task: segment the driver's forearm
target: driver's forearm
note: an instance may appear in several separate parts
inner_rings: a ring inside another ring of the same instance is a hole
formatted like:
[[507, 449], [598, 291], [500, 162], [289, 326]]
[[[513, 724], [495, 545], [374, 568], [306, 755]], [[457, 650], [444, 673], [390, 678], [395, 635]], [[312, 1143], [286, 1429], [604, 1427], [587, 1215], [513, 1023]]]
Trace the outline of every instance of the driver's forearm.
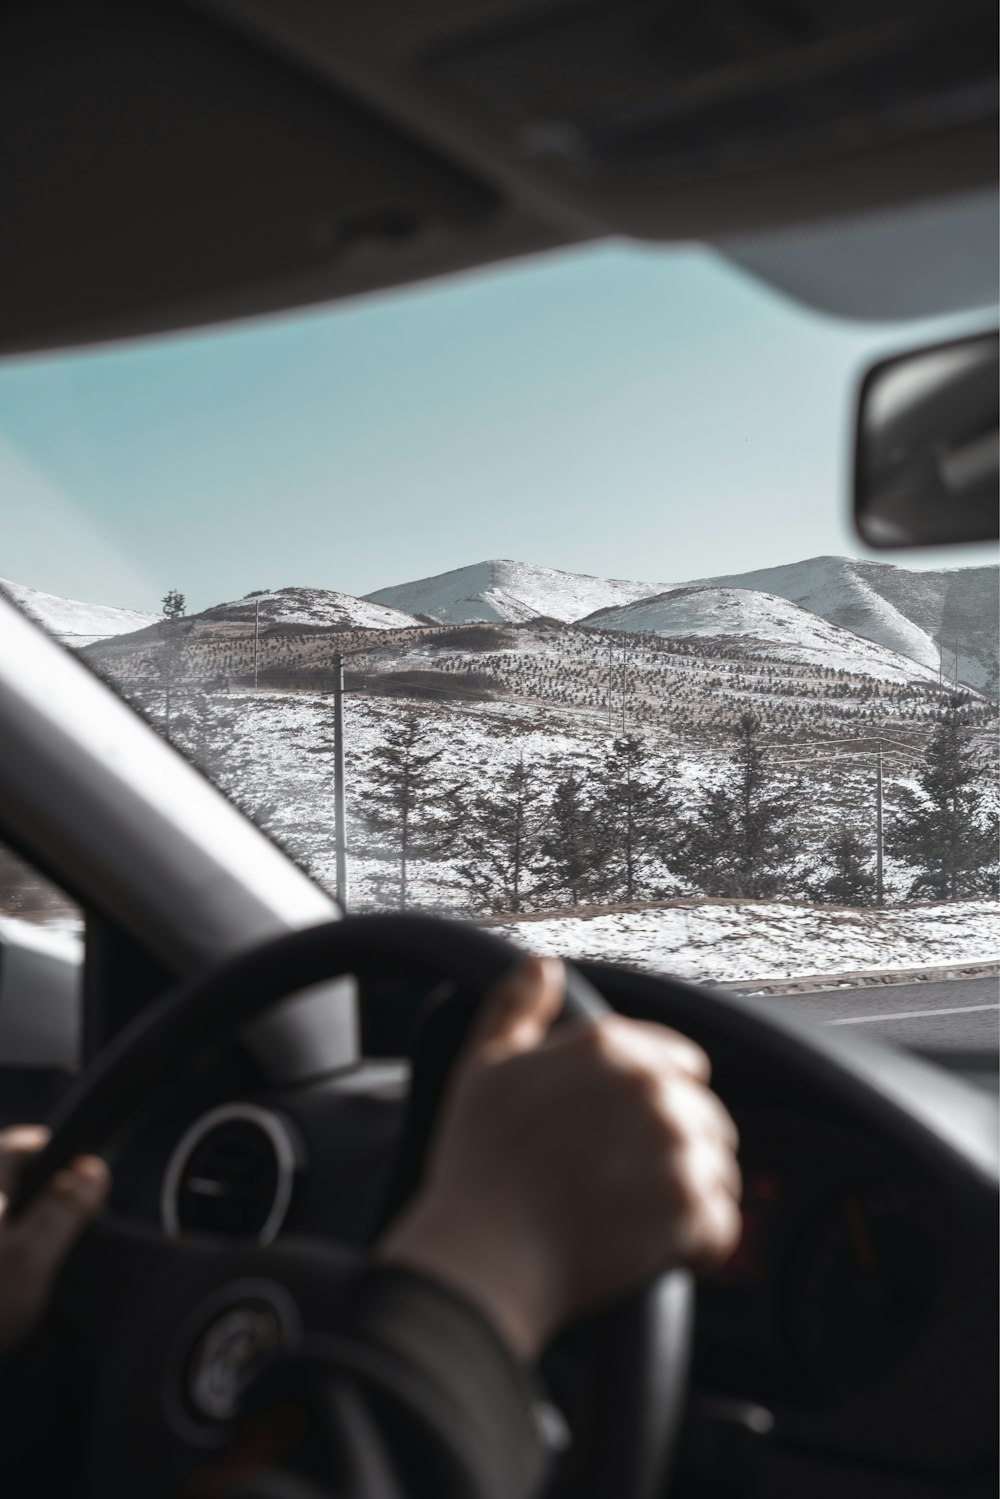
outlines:
[[452, 1289], [474, 1305], [490, 1322], [519, 1361], [533, 1365], [561, 1319], [558, 1280], [540, 1242], [512, 1215], [487, 1211], [486, 1206], [443, 1202], [427, 1195], [413, 1204], [390, 1230], [378, 1249], [384, 1264], [413, 1269]]

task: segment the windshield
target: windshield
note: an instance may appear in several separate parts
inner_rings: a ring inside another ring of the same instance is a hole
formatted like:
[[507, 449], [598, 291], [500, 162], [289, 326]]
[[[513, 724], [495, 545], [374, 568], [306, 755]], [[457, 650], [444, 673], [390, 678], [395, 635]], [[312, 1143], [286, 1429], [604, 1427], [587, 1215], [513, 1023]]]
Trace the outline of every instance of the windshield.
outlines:
[[532, 947], [783, 996], [821, 1023], [866, 1025], [903, 1044], [972, 1048], [995, 1044], [997, 567], [992, 547], [864, 557], [846, 522], [851, 423], [858, 379], [875, 358], [986, 324], [986, 315], [906, 326], [837, 322], [792, 304], [703, 250], [587, 249], [333, 309], [133, 346], [12, 362], [0, 369], [0, 474], [7, 510], [5, 589], [119, 689], [349, 909], [413, 908], [474, 917]]

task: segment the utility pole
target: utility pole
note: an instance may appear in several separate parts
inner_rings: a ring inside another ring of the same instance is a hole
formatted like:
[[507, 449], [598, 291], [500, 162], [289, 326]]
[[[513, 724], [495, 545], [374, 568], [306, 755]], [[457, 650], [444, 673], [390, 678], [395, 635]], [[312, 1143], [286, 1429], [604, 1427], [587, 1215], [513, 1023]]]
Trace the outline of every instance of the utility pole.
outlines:
[[334, 718], [334, 813], [335, 835], [335, 892], [337, 900], [346, 911], [348, 895], [346, 811], [345, 740], [344, 728], [345, 657], [370, 654], [372, 647], [361, 647], [345, 652], [338, 650], [333, 653], [332, 661], [334, 678], [333, 696]]
[[258, 665], [259, 623], [259, 596], [255, 601], [255, 616], [254, 639], [253, 655], [254, 673], [254, 692], [257, 693], [259, 680]]
[[336, 900], [346, 912], [348, 895], [346, 845], [346, 814], [343, 704], [344, 686], [344, 654], [337, 650], [333, 657], [334, 679], [334, 791], [335, 851], [335, 865], [336, 871], [335, 888]]
[[876, 813], [877, 817], [876, 836], [876, 903], [880, 908], [884, 903], [883, 848], [883, 742], [880, 737], [877, 742], [876, 781]]

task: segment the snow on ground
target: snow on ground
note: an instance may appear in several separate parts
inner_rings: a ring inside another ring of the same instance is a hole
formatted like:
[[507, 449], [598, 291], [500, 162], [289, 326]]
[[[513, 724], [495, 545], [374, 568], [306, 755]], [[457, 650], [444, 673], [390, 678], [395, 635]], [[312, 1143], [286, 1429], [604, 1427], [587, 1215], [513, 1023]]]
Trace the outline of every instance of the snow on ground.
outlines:
[[[442, 751], [438, 770], [443, 783], [468, 780], [472, 769], [478, 785], [489, 786], [503, 770], [523, 757], [527, 764], [539, 766], [584, 754], [590, 741], [582, 742], [574, 714], [551, 709], [526, 716], [522, 707], [509, 704], [471, 705], [411, 703], [398, 700], [347, 696], [345, 709], [349, 869], [353, 905], [371, 902], [377, 877], [395, 877], [396, 862], [366, 851], [373, 842], [364, 829], [371, 788], [370, 769], [372, 752], [403, 709], [413, 708], [430, 727], [428, 748]], [[332, 890], [335, 864], [332, 780], [332, 708], [330, 696], [274, 693], [228, 695], [219, 710], [232, 715], [234, 722], [228, 727], [230, 763], [237, 769], [220, 777], [227, 790], [251, 813], [265, 805], [278, 809], [270, 829], [293, 850], [308, 849], [309, 868]], [[449, 863], [417, 860], [411, 869], [412, 895], [416, 904], [461, 911], [463, 896], [454, 886]]]
[[570, 958], [606, 961], [693, 979], [727, 982], [858, 971], [887, 971], [995, 961], [1000, 957], [1000, 905], [983, 900], [873, 910], [822, 909], [806, 905], [756, 902], [659, 907], [590, 916], [564, 916], [498, 924], [489, 928], [535, 951]]
[[314, 588], [291, 587], [252, 595], [215, 606], [205, 611], [202, 617], [224, 621], [233, 618], [244, 622], [259, 612], [261, 626], [288, 625], [351, 627], [373, 629], [398, 629], [410, 627], [416, 622], [410, 614], [341, 592]]
[[160, 616], [60, 597], [0, 578], [0, 592], [5, 593], [52, 633], [73, 647], [82, 647], [103, 638], [129, 633], [146, 627], [157, 620]]
[[0, 942], [7, 940], [21, 948], [57, 958], [69, 963], [76, 963], [82, 960], [83, 921], [81, 916], [65, 912], [42, 912], [29, 916], [16, 916], [0, 915]]
[[808, 664], [903, 683], [916, 679], [936, 681], [937, 670], [845, 629], [775, 594], [749, 588], [683, 587], [620, 608], [601, 611], [584, 622], [606, 629], [679, 637], [740, 637], [748, 654]]
[[[428, 725], [428, 748], [442, 751], [437, 772], [443, 785], [465, 782], [488, 791], [502, 771], [522, 758], [543, 780], [570, 760], [579, 765], [606, 752], [611, 738], [602, 714], [589, 717], [571, 709], [508, 702], [423, 702], [349, 694], [345, 703], [349, 869], [353, 906], [391, 903], [391, 898], [379, 894], [379, 883], [394, 878], [395, 864], [366, 830], [366, 813], [370, 807], [372, 754], [402, 711], [413, 710]], [[335, 864], [332, 777], [332, 703], [328, 695], [276, 691], [219, 695], [213, 709], [225, 717], [226, 763], [220, 767], [223, 786], [251, 814], [268, 805], [275, 810], [267, 825], [282, 842], [304, 857], [319, 880], [332, 889]], [[807, 763], [796, 753], [791, 764], [778, 766], [779, 787], [797, 801], [804, 867], [819, 875], [818, 846], [840, 818], [863, 834], [875, 825], [875, 766], [870, 754]], [[715, 784], [725, 769], [729, 746], [723, 736], [714, 744], [687, 744], [655, 732], [648, 737], [652, 774], [664, 777], [680, 813], [689, 812], [700, 792]], [[419, 907], [467, 912], [467, 898], [449, 862], [418, 859], [410, 869], [412, 898]], [[910, 767], [893, 762], [886, 765], [885, 794], [890, 810], [897, 785], [910, 784]], [[905, 870], [886, 859], [886, 887], [890, 898], [902, 899], [907, 885]], [[662, 867], [656, 877], [659, 894], [681, 896], [685, 888]]]
[[581, 575], [498, 558], [381, 590], [366, 596], [373, 601], [428, 616], [443, 623], [463, 623], [481, 620], [519, 622], [541, 615], [569, 622], [606, 607], [627, 604], [647, 595], [657, 593], [669, 585]]

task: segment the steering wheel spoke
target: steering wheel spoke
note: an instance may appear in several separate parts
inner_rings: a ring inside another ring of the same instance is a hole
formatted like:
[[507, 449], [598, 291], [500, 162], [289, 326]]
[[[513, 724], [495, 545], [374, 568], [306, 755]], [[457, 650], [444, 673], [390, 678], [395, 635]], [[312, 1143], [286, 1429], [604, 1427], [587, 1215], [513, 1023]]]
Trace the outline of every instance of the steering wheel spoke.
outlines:
[[59, 1317], [88, 1339], [103, 1340], [125, 1311], [133, 1294], [143, 1294], [157, 1277], [178, 1261], [183, 1251], [180, 1242], [170, 1240], [157, 1230], [106, 1211], [89, 1227], [74, 1247], [60, 1273], [56, 1293], [56, 1309]]

